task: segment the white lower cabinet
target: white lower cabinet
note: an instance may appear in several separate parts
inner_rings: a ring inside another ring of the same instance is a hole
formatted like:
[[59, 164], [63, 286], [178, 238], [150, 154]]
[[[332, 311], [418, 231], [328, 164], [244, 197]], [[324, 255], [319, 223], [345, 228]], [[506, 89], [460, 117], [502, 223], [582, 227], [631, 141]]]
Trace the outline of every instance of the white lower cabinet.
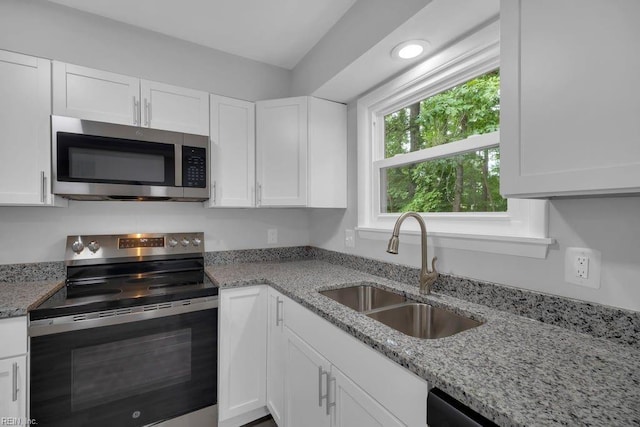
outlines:
[[405, 425], [383, 407], [370, 395], [352, 381], [342, 372], [316, 351], [307, 343], [287, 328], [286, 332], [287, 340], [286, 398], [286, 426], [328, 427], [379, 426], [388, 427]]
[[285, 425], [290, 426], [321, 427], [327, 427], [331, 426], [330, 417], [331, 407], [329, 402], [328, 389], [331, 366], [328, 361], [295, 334], [287, 328], [285, 333], [287, 338], [286, 351], [285, 396]]
[[400, 427], [405, 425], [383, 407], [370, 395], [352, 381], [339, 370], [332, 367], [330, 375], [330, 395], [334, 406], [333, 423], [333, 427], [341, 427], [364, 426], [373, 427], [377, 426], [384, 427]]
[[26, 422], [27, 410], [27, 382], [26, 378], [27, 328], [26, 316], [0, 319], [0, 341], [2, 345], [0, 349], [0, 419], [4, 420], [12, 425], [21, 425]]
[[0, 360], [0, 418], [4, 420], [12, 420], [8, 422], [16, 422], [12, 425], [22, 425], [26, 418], [26, 355], [14, 357]]
[[267, 400], [269, 409], [279, 427], [316, 426], [421, 426], [426, 425], [426, 402], [428, 391], [427, 382], [383, 356], [314, 313], [275, 290], [269, 288], [269, 323]]
[[427, 382], [390, 360], [309, 310], [267, 285], [222, 290], [220, 300], [220, 355], [219, 396], [220, 426], [237, 426], [259, 418], [269, 411], [279, 427], [322, 427], [397, 426], [424, 427], [426, 423]]
[[285, 313], [284, 296], [277, 291], [269, 287], [268, 292], [268, 315], [267, 338], [267, 407], [278, 426], [283, 427], [284, 423], [285, 387], [286, 349], [287, 342], [284, 330], [284, 319]]
[[219, 385], [218, 389], [219, 403], [219, 426], [239, 426], [267, 414], [266, 403], [267, 298], [267, 285], [260, 285], [233, 289], [225, 289], [220, 292], [219, 327]]

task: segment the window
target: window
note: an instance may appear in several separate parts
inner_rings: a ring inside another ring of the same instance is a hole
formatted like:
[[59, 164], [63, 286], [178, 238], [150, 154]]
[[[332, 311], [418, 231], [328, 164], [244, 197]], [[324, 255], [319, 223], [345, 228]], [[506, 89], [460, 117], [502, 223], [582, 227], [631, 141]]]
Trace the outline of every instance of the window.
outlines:
[[[386, 213], [410, 211], [427, 212], [501, 212], [507, 211], [507, 202], [499, 193], [499, 150], [497, 134], [487, 139], [484, 147], [473, 146], [469, 153], [469, 146], [458, 142], [475, 136], [495, 132], [499, 129], [500, 98], [499, 71], [494, 70], [402, 108], [384, 116], [384, 161], [373, 164], [380, 169], [381, 188], [380, 211]], [[445, 157], [431, 154], [432, 149], [447, 144], [453, 144], [446, 147], [451, 154]]]
[[[545, 201], [501, 198], [499, 190], [500, 149], [499, 119], [500, 115], [500, 85], [498, 27], [497, 22], [429, 58], [423, 63], [376, 89], [357, 101], [358, 133], [358, 230], [360, 238], [386, 240], [401, 211], [420, 211], [426, 221], [431, 242], [434, 246], [545, 258], [548, 246], [554, 240], [547, 238], [547, 205]], [[406, 221], [401, 231], [409, 236], [402, 241], [417, 241], [417, 223]]]

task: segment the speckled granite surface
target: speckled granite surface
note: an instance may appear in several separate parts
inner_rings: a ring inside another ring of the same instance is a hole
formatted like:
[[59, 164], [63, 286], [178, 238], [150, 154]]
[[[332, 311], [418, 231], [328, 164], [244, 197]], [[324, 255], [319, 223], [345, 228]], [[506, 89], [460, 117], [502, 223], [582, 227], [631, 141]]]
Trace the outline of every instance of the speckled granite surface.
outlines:
[[[597, 337], [609, 339], [615, 342], [640, 348], [640, 312], [620, 309], [557, 296], [551, 295], [449, 275], [440, 275], [433, 289], [437, 292], [518, 315]], [[315, 248], [311, 248], [311, 258], [321, 260], [409, 284], [418, 283], [419, 269], [397, 264], [388, 263], [357, 256]]]
[[65, 282], [55, 279], [44, 281], [28, 281], [12, 283], [6, 283], [0, 282], [0, 318], [9, 317], [22, 316], [26, 315], [28, 311], [36, 307], [56, 292], [59, 288], [63, 286]]
[[[292, 262], [218, 265], [207, 267], [207, 273], [223, 287], [243, 286], [260, 283], [267, 283], [363, 342], [501, 425], [508, 426], [587, 425], [602, 426], [627, 426], [640, 424], [640, 351], [632, 347], [582, 334], [441, 294], [422, 297], [417, 294], [417, 287], [379, 277], [353, 269], [317, 260]], [[481, 326], [450, 337], [436, 340], [421, 340], [404, 335], [319, 294], [318, 290], [349, 285], [362, 282], [372, 282], [404, 293], [412, 298], [429, 302], [486, 322]]]
[[[433, 290], [437, 292], [455, 297], [575, 331], [609, 339], [615, 342], [633, 346], [640, 349], [640, 312], [619, 309], [511, 287], [448, 275], [441, 275]], [[209, 252], [205, 254], [205, 264], [210, 265], [222, 265], [237, 263], [311, 259], [323, 260], [335, 264], [389, 279], [413, 285], [418, 282], [419, 269], [397, 264], [383, 262], [358, 256], [311, 247], [292, 247]], [[65, 272], [63, 262], [0, 265], [0, 283], [15, 283], [56, 280], [63, 280]], [[4, 306], [5, 310], [0, 312], [0, 316], [15, 309], [21, 312], [22, 308]], [[7, 299], [0, 293], [0, 301]]]
[[63, 262], [42, 262], [39, 263], [5, 264], [0, 264], [0, 283], [15, 283], [35, 281], [64, 280], [66, 272]]

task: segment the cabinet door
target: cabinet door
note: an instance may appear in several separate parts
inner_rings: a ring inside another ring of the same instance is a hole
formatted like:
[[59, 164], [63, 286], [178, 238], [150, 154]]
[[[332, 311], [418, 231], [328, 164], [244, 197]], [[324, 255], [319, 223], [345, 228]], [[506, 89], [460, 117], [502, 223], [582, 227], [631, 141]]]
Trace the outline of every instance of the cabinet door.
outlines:
[[142, 80], [141, 85], [142, 111], [141, 116], [142, 126], [179, 132], [203, 135], [209, 135], [209, 97], [208, 93], [152, 81]]
[[333, 427], [341, 427], [364, 426], [372, 427], [376, 426], [383, 427], [401, 427], [406, 426], [384, 408], [372, 397], [354, 383], [339, 370], [332, 366], [331, 378], [330, 395], [331, 403], [335, 403], [335, 413], [333, 423]]
[[220, 294], [219, 381], [219, 421], [226, 420], [265, 406], [266, 402], [266, 361], [267, 287], [263, 286], [222, 290]]
[[331, 419], [327, 409], [328, 401], [327, 379], [330, 374], [330, 364], [318, 353], [289, 329], [285, 328], [287, 340], [285, 403], [285, 426], [330, 427]]
[[43, 205], [51, 203], [50, 150], [51, 75], [51, 61], [4, 51], [0, 51], [0, 158], [2, 162], [0, 169], [0, 205]]
[[640, 56], [638, 52], [640, 4], [637, 0], [523, 0], [519, 1], [503, 0], [501, 4], [501, 191], [505, 196], [536, 197], [627, 193], [640, 191], [640, 144], [636, 141], [640, 131], [640, 87], [635, 83], [640, 72]]
[[23, 422], [26, 417], [26, 356], [21, 356], [0, 360], [0, 415], [1, 419], [21, 418]]
[[277, 100], [261, 101], [256, 103], [257, 178], [258, 192], [258, 206], [307, 206], [307, 97], [297, 97]]
[[284, 427], [285, 374], [286, 364], [286, 338], [284, 332], [284, 297], [278, 292], [269, 287], [268, 296], [268, 335], [267, 340], [268, 344], [267, 357], [267, 406], [274, 420], [279, 427]]
[[255, 103], [215, 95], [211, 95], [211, 168], [212, 172], [211, 195], [208, 206], [215, 207], [250, 207], [255, 205]]
[[129, 125], [139, 125], [140, 109], [140, 86], [138, 78], [103, 71], [54, 61], [53, 66], [53, 114], [90, 120]]
[[347, 114], [345, 105], [321, 99], [310, 97], [308, 101], [308, 201], [307, 207], [330, 208], [347, 208]]

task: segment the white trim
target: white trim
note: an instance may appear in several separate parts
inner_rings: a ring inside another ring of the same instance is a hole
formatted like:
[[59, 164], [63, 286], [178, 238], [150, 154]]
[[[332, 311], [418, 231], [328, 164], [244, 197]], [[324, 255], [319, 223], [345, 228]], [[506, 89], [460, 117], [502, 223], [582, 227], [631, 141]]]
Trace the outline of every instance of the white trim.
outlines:
[[[556, 242], [554, 238], [542, 238], [507, 236], [502, 236], [439, 232], [429, 231], [428, 236], [428, 244], [431, 248], [435, 247], [451, 249], [475, 251], [505, 255], [521, 256], [542, 259], [546, 258], [548, 247]], [[358, 237], [362, 239], [385, 241], [389, 239], [392, 231], [375, 228], [357, 227]], [[420, 231], [402, 231], [400, 235], [401, 243], [420, 245]]]
[[407, 153], [399, 154], [392, 157], [373, 161], [374, 168], [381, 168], [397, 167], [424, 161], [437, 159], [459, 154], [495, 147], [499, 146], [500, 131], [479, 135], [472, 135], [465, 139], [452, 142], [429, 148]]
[[[358, 167], [358, 230], [360, 238], [371, 239], [383, 239], [388, 237], [399, 214], [380, 214], [380, 184], [379, 173], [382, 168], [395, 167], [450, 155], [499, 145], [500, 132], [494, 132], [411, 153], [402, 154], [385, 159], [382, 144], [372, 144], [373, 140], [383, 140], [384, 116], [405, 106], [499, 67], [499, 24], [496, 20], [444, 50], [432, 56], [419, 65], [359, 99], [357, 103]], [[500, 213], [424, 213], [432, 244], [441, 247], [525, 256], [545, 259], [548, 247], [555, 240], [548, 238], [548, 206], [545, 200], [508, 199], [508, 212]], [[408, 222], [403, 225], [403, 231], [410, 235], [418, 232], [417, 223]]]

